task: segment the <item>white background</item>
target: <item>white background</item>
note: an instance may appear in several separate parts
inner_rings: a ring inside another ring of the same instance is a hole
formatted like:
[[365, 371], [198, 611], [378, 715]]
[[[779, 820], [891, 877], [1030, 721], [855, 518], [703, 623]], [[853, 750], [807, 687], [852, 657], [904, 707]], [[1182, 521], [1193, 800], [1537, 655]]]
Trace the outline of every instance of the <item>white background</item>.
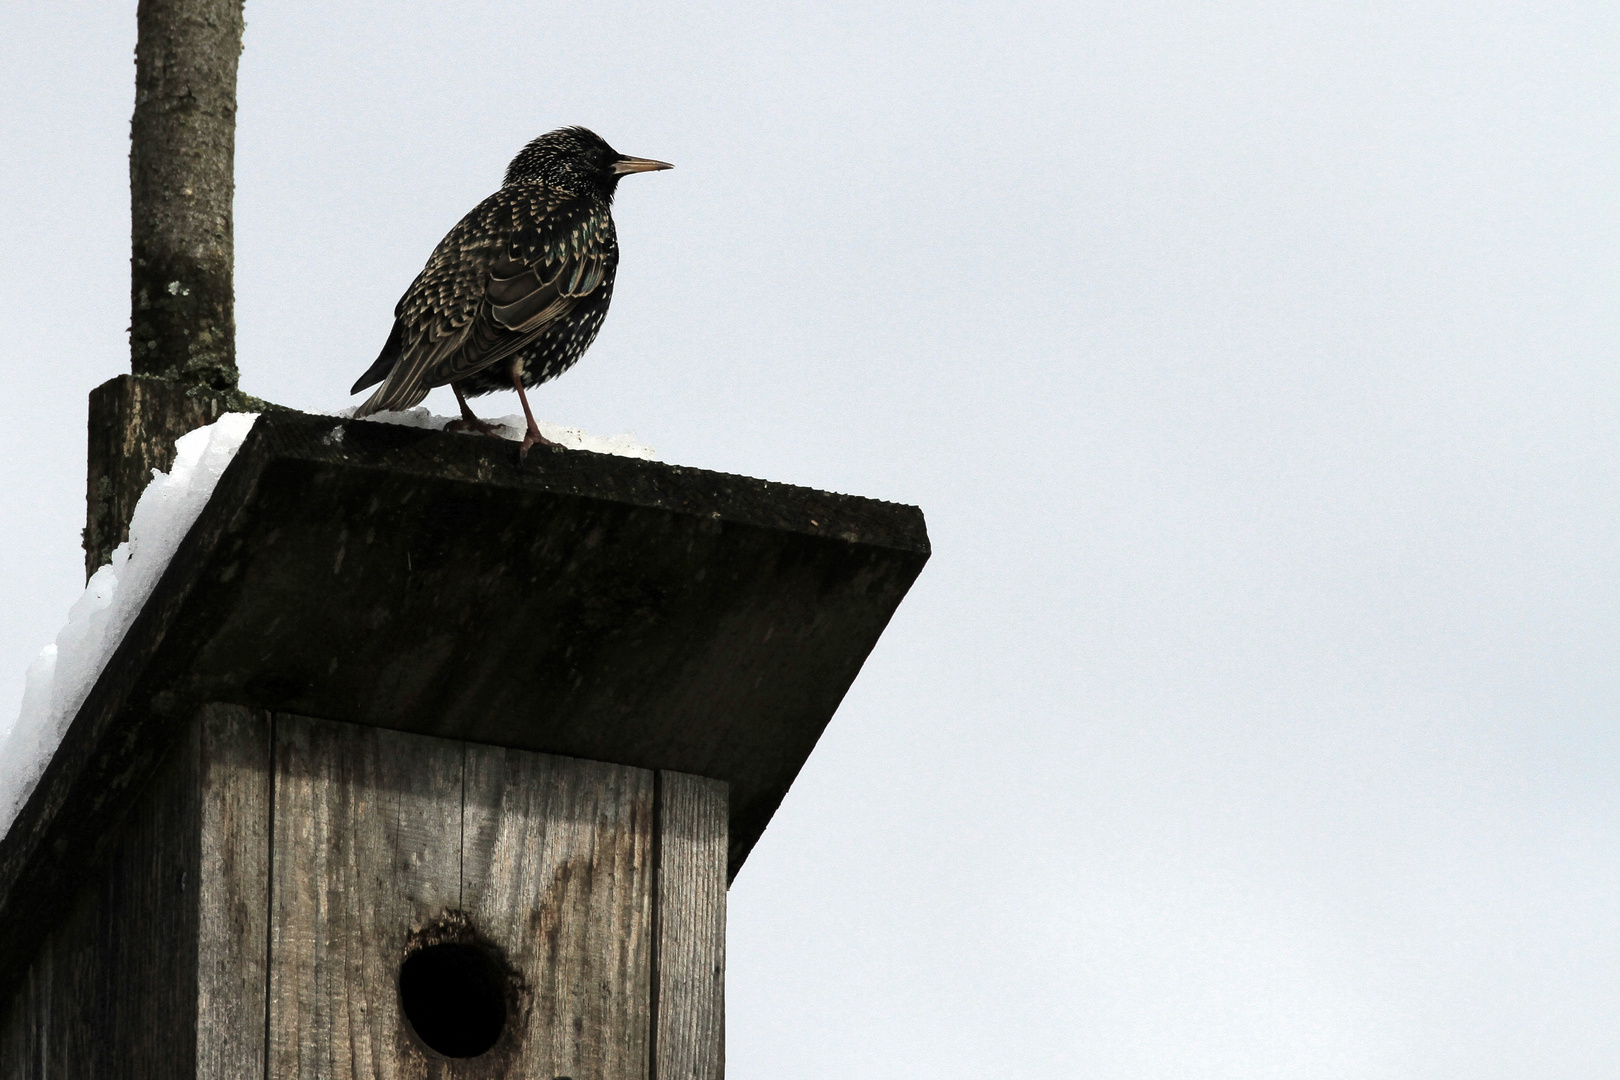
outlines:
[[[386, 337], [393, 303], [444, 231], [489, 191], [526, 139], [567, 122], [592, 126], [623, 152], [675, 161], [676, 171], [627, 179], [616, 204], [624, 262], [606, 330], [582, 365], [535, 395], [541, 416], [608, 435], [631, 429], [666, 460], [921, 504], [936, 553], [731, 892], [728, 1058], [732, 1078], [1611, 1078], [1620, 1074], [1620, 881], [1616, 689], [1620, 341], [1620, 8], [1599, 3], [1138, 3], [563, 4], [250, 1], [240, 86], [237, 219], [239, 354], [245, 389], [293, 407], [336, 409]], [[89, 388], [127, 368], [127, 125], [132, 102], [134, 3], [12, 2], [0, 16], [0, 367], [6, 390], [0, 437], [0, 702], [17, 702], [26, 663], [56, 630], [82, 582], [84, 403]]]

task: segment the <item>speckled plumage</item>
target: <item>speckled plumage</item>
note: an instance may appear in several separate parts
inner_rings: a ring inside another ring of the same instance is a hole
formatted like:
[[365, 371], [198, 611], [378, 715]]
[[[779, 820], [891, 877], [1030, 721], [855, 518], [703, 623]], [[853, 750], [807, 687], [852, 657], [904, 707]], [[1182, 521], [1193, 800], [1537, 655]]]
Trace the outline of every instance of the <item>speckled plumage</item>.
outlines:
[[468, 213], [438, 245], [395, 309], [395, 325], [379, 357], [350, 392], [381, 384], [355, 415], [413, 407], [434, 387], [451, 384], [466, 397], [514, 387], [514, 379], [531, 388], [568, 370], [594, 341], [610, 303], [619, 252], [610, 210], [616, 183], [624, 173], [669, 167], [662, 163], [620, 156], [595, 134], [578, 127], [547, 133], [529, 144], [510, 164], [503, 187]]

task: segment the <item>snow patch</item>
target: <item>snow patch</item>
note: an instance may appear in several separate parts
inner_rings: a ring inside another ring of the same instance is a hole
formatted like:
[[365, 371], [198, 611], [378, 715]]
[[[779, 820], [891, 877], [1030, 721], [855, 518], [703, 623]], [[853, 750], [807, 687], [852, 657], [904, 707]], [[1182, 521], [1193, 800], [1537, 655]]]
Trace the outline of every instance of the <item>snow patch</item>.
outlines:
[[0, 751], [0, 836], [6, 831], [33, 790], [71, 721], [208, 499], [220, 477], [250, 431], [258, 414], [232, 413], [177, 440], [175, 463], [168, 474], [157, 472], [136, 506], [130, 525], [130, 539], [117, 547], [109, 563], [96, 571], [69, 612], [66, 625], [28, 668], [21, 710]]

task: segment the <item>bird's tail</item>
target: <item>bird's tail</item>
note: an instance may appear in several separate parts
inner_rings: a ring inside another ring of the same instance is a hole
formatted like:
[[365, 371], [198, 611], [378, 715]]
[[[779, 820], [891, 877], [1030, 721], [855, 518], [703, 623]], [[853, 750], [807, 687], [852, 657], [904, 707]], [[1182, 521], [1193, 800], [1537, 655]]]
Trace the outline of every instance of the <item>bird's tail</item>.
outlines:
[[427, 396], [430, 388], [422, 387], [407, 388], [396, 385], [392, 378], [401, 356], [402, 348], [402, 322], [396, 318], [392, 331], [377, 359], [357, 381], [351, 389], [351, 395], [381, 382], [379, 387], [353, 414], [358, 418], [384, 411], [398, 411], [414, 407]]
[[353, 414], [357, 418], [368, 416], [378, 412], [391, 411], [400, 411], [412, 408], [421, 403], [427, 396], [431, 388], [419, 386], [414, 388], [392, 387], [387, 379]]
[[363, 373], [351, 389], [351, 395], [383, 381], [392, 370], [400, 357], [402, 349], [402, 323], [397, 317], [390, 334], [374, 363]]

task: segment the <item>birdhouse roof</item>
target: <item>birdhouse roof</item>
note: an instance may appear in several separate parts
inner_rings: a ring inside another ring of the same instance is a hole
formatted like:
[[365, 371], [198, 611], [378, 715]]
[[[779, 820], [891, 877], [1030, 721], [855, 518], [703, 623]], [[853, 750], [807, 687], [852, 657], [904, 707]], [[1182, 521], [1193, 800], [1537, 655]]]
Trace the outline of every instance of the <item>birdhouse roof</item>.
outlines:
[[734, 875], [773, 814], [930, 552], [923, 516], [918, 508], [648, 461], [538, 447], [521, 463], [511, 442], [296, 413], [267, 413], [259, 419], [75, 718], [37, 788], [0, 846], [0, 911], [62, 851], [90, 850], [143, 780], [168, 738], [201, 703], [216, 701], [715, 778], [730, 784], [730, 871]]

